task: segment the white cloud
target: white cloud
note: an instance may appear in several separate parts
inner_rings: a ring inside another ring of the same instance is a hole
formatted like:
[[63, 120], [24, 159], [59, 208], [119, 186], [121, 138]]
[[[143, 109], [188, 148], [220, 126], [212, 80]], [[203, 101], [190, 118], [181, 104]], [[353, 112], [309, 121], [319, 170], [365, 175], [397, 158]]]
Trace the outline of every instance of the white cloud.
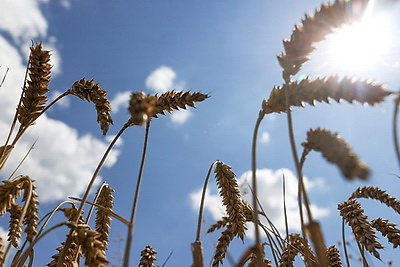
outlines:
[[192, 114], [190, 110], [176, 110], [178, 111], [173, 111], [173, 113], [171, 115], [171, 121], [177, 124], [184, 124], [189, 118]]
[[266, 131], [261, 134], [261, 139], [260, 139], [262, 143], [269, 143], [270, 139], [270, 134]]
[[[0, 173], [2, 179], [7, 178], [12, 172], [37, 138], [39, 137], [38, 141], [33, 150], [16, 174], [27, 175], [36, 180], [37, 188], [41, 202], [60, 200], [72, 195], [79, 196], [83, 193], [101, 157], [108, 146], [108, 142], [96, 138], [90, 135], [80, 135], [77, 130], [62, 122], [42, 115], [35, 125], [29, 128], [17, 144], [6, 164]], [[10, 34], [13, 38], [18, 47], [14, 47], [0, 34], [0, 77], [2, 78], [7, 68], [10, 69], [4, 84], [0, 89], [0, 104], [2, 115], [0, 119], [0, 146], [5, 142], [15, 111], [21, 93], [26, 67], [23, 63], [28, 58], [23, 58], [24, 51], [30, 51], [25, 48], [31, 44], [30, 39], [46, 37], [47, 31], [47, 22], [40, 9], [40, 5], [47, 1], [22, 1], [4, 0], [0, 10], [0, 29]], [[118, 149], [111, 151], [104, 167], [110, 167], [115, 163], [119, 154]], [[55, 59], [54, 64], [61, 62], [56, 49], [51, 47]], [[54, 44], [55, 39], [48, 38], [49, 44]]]
[[150, 74], [146, 79], [145, 83], [146, 87], [158, 93], [163, 93], [174, 88], [173, 86], [176, 75], [175, 71], [170, 68], [170, 67], [162, 65], [151, 73]]
[[125, 108], [125, 110], [128, 106], [131, 94], [131, 92], [130, 91], [126, 91], [124, 92], [120, 92], [116, 94], [116, 95], [110, 102], [112, 109], [113, 112], [118, 113], [121, 108]]
[[[300, 231], [300, 226], [297, 197], [297, 179], [293, 173], [288, 169], [283, 169], [274, 171], [270, 169], [259, 169], [257, 172], [257, 177], [258, 197], [261, 204], [268, 217], [281, 232], [285, 232], [284, 231], [283, 195], [282, 191], [283, 173], [286, 181], [286, 206], [290, 230]], [[224, 213], [220, 197], [217, 192], [214, 193], [208, 193], [207, 195], [204, 209], [209, 212], [214, 220], [220, 220]], [[242, 197], [247, 203], [252, 204], [252, 197], [250, 187], [252, 179], [250, 170], [241, 175], [238, 181]], [[189, 197], [194, 210], [198, 211], [201, 193], [201, 190], [190, 193]], [[329, 214], [329, 210], [315, 205], [311, 205], [314, 217], [319, 218]], [[308, 190], [315, 188], [319, 188], [323, 185], [319, 179], [316, 183], [305, 178], [305, 183]], [[253, 236], [252, 228], [249, 224], [248, 236], [251, 237]]]

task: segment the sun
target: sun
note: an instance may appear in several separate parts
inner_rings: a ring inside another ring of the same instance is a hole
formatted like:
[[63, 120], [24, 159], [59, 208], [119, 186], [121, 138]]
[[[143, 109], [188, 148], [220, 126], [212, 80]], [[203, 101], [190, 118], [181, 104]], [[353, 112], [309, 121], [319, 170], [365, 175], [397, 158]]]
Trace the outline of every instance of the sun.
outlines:
[[383, 58], [388, 55], [392, 42], [393, 30], [391, 26], [392, 25], [389, 17], [382, 13], [375, 13], [368, 9], [366, 13], [361, 21], [343, 27], [339, 29], [327, 38], [326, 56], [327, 63], [332, 67], [343, 71], [362, 70], [375, 67], [382, 62]]

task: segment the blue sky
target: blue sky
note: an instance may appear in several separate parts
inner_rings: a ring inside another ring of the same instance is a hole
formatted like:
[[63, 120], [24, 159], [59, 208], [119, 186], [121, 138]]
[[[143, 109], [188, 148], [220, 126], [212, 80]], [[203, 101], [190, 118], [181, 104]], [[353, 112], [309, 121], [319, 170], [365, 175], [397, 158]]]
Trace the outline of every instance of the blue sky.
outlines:
[[[131, 254], [131, 264], [136, 266], [142, 249], [149, 244], [156, 248], [159, 266], [173, 250], [168, 266], [189, 266], [191, 262], [190, 244], [195, 238], [199, 192], [210, 164], [218, 159], [231, 166], [244, 188], [251, 165], [251, 141], [253, 129], [263, 98], [267, 98], [273, 86], [282, 84], [281, 69], [275, 57], [283, 50], [282, 39], [289, 38], [294, 25], [299, 23], [305, 12], [312, 13], [323, 1], [223, 1], [158, 1], [30, 0], [18, 1], [6, 0], [0, 11], [0, 77], [10, 68], [5, 84], [0, 89], [0, 105], [5, 112], [0, 118], [0, 139], [4, 141], [21, 91], [30, 40], [43, 41], [45, 47], [52, 50], [54, 67], [50, 95], [54, 97], [82, 78], [93, 79], [106, 90], [113, 107], [112, 115], [114, 123], [106, 137], [102, 137], [93, 105], [71, 97], [53, 107], [25, 135], [0, 175], [5, 180], [38, 136], [38, 144], [17, 174], [27, 174], [37, 181], [43, 215], [69, 196], [81, 196], [100, 158], [111, 139], [128, 119], [127, 106], [130, 92], [142, 90], [148, 93], [164, 92], [170, 89], [200, 91], [212, 96], [188, 112], [179, 112], [155, 119], [151, 126], [148, 155], [145, 167]], [[340, 239], [340, 219], [336, 208], [338, 203], [346, 200], [357, 187], [367, 185], [378, 186], [396, 196], [399, 180], [391, 133], [393, 103], [389, 98], [386, 103], [371, 107], [345, 103], [320, 104], [293, 109], [296, 142], [300, 146], [309, 128], [324, 127], [341, 134], [373, 171], [368, 183], [345, 181], [336, 167], [328, 163], [318, 153], [311, 153], [304, 169], [316, 215], [322, 224], [327, 245], [332, 245]], [[284, 168], [287, 179], [287, 198], [293, 231], [299, 231], [296, 207], [296, 182], [288, 138], [286, 118], [283, 113], [266, 116], [261, 126], [258, 144], [258, 171], [261, 202], [277, 226], [282, 230], [281, 198], [281, 175]], [[321, 43], [298, 75], [354, 75], [363, 79], [372, 78], [394, 91], [398, 89], [400, 60], [399, 53], [399, 21], [393, 15], [400, 7], [394, 6], [389, 13], [392, 46], [386, 48], [389, 52], [373, 64], [351, 69], [327, 63], [329, 40]], [[115, 212], [129, 219], [145, 128], [134, 127], [126, 131], [101, 172], [101, 178], [115, 189]], [[35, 260], [37, 267], [47, 264], [66, 234], [58, 230], [39, 243]], [[113, 219], [108, 258], [118, 267], [121, 263], [119, 258], [123, 252], [126, 227]], [[216, 187], [213, 179], [210, 183], [203, 232], [221, 216]], [[361, 202], [371, 219], [380, 216], [400, 222], [391, 210], [367, 200]], [[202, 234], [206, 263], [211, 259], [213, 248], [219, 236]], [[232, 255], [236, 260], [252, 243], [251, 232], [243, 245], [238, 239], [232, 242]], [[382, 259], [400, 261], [392, 254], [383, 254]], [[6, 229], [8, 217], [1, 223]], [[390, 247], [382, 237], [383, 245]]]

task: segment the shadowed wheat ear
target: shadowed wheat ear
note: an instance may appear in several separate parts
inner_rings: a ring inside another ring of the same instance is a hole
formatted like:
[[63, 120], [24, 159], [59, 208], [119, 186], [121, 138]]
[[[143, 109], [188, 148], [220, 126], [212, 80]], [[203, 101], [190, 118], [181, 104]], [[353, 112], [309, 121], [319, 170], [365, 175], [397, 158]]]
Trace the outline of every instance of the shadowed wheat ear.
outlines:
[[100, 233], [98, 240], [103, 242], [105, 249], [107, 249], [111, 218], [111, 214], [110, 213], [113, 209], [113, 200], [114, 198], [112, 194], [114, 190], [106, 184], [102, 186], [97, 199], [96, 204], [100, 205], [106, 209], [97, 208], [95, 223], [95, 227], [96, 231]]
[[141, 251], [141, 258], [139, 263], [139, 267], [156, 267], [155, 262], [157, 259], [155, 255], [157, 254], [157, 253], [152, 246], [148, 245]]
[[383, 203], [389, 207], [390, 207], [399, 214], [400, 214], [400, 201], [399, 201], [394, 197], [386, 193], [386, 191], [382, 190], [377, 187], [369, 187], [365, 187], [359, 188], [353, 192], [351, 196], [350, 195], [350, 199], [361, 198], [369, 198], [377, 200]]
[[87, 80], [84, 78], [75, 82], [72, 86], [65, 94], [71, 94], [76, 96], [84, 100], [94, 103], [96, 108], [97, 114], [97, 121], [100, 125], [100, 127], [104, 136], [107, 132], [109, 127], [113, 122], [110, 114], [111, 106], [108, 100], [106, 91], [101, 88], [98, 83], [95, 83], [93, 79], [91, 80]]
[[338, 28], [344, 24], [360, 19], [363, 12], [369, 1], [365, 0], [360, 0], [354, 5], [355, 1], [340, 1], [336, 0], [333, 4], [323, 4], [320, 9], [316, 10], [314, 16], [306, 15], [302, 20], [302, 25], [296, 25], [289, 40], [284, 40], [283, 43], [285, 51], [278, 56], [278, 60], [283, 70], [283, 77], [286, 82], [290, 81], [290, 76], [296, 75], [301, 68], [302, 64], [308, 61], [308, 55], [314, 50], [313, 43], [324, 40], [326, 35], [332, 32], [334, 28]]
[[339, 250], [334, 246], [331, 246], [327, 248], [326, 253], [328, 259], [329, 265], [327, 266], [332, 267], [340, 267], [342, 266], [342, 262], [341, 262]]
[[140, 92], [132, 92], [131, 96], [128, 109], [131, 116], [128, 123], [131, 125], [143, 125], [151, 120], [151, 118], [155, 115], [156, 111], [155, 112], [157, 101], [157, 96], [147, 95], [142, 91]]
[[11, 244], [13, 246], [16, 248], [19, 246], [19, 241], [21, 237], [22, 231], [22, 225], [21, 220], [22, 208], [19, 204], [15, 203], [13, 203], [9, 211], [10, 215], [9, 229], [8, 234], [8, 240]]
[[377, 258], [380, 259], [380, 255], [377, 249], [383, 249], [383, 247], [377, 240], [375, 233], [370, 224], [367, 220], [368, 216], [364, 215], [364, 211], [361, 207], [360, 203], [353, 199], [350, 199], [338, 205], [338, 210], [340, 210], [340, 214], [344, 220], [348, 223], [352, 230], [358, 243], [362, 245], [363, 247]]
[[305, 239], [298, 234], [289, 234], [289, 242], [283, 249], [281, 254], [279, 258], [279, 262], [281, 267], [292, 267], [296, 256], [299, 253], [304, 256], [306, 256], [310, 257], [310, 259], [306, 261], [312, 264], [316, 262], [316, 259], [306, 239]]
[[49, 91], [48, 86], [50, 79], [51, 68], [50, 61], [50, 52], [47, 50], [43, 50], [41, 42], [30, 48], [31, 51], [29, 59], [28, 71], [29, 77], [27, 84], [23, 89], [23, 93], [21, 99], [21, 103], [18, 109], [17, 118], [21, 125], [20, 131], [25, 128], [33, 124], [43, 110], [47, 100], [45, 94]]
[[296, 81], [280, 86], [275, 86], [271, 92], [268, 100], [264, 100], [262, 106], [263, 112], [267, 114], [277, 112], [287, 112], [285, 94], [288, 93], [289, 102], [289, 106], [296, 106], [303, 107], [305, 102], [313, 106], [315, 105], [315, 102], [323, 102], [330, 103], [330, 98], [339, 102], [345, 100], [352, 104], [355, 101], [365, 104], [374, 105], [383, 101], [385, 97], [391, 94], [391, 92], [385, 90], [384, 86], [370, 81], [355, 80], [349, 77], [341, 78], [337, 76], [331, 76], [323, 78], [317, 78], [316, 80], [312, 80], [308, 77], [300, 81], [301, 82]]
[[325, 129], [318, 128], [316, 129], [312, 129], [307, 132], [307, 141], [302, 143], [305, 150], [313, 150], [321, 152], [324, 157], [330, 162], [336, 164], [340, 168], [343, 175], [348, 179], [354, 179], [356, 176], [364, 180], [368, 178], [369, 172], [368, 167], [358, 159], [357, 155], [352, 151], [350, 147], [344, 139], [340, 138], [339, 134], [335, 134]]
[[393, 244], [393, 248], [397, 248], [400, 244], [400, 229], [396, 228], [396, 224], [391, 223], [387, 220], [380, 218], [371, 221], [371, 226], [377, 230], [377, 231], [381, 232], [383, 236], [386, 236], [389, 242]]

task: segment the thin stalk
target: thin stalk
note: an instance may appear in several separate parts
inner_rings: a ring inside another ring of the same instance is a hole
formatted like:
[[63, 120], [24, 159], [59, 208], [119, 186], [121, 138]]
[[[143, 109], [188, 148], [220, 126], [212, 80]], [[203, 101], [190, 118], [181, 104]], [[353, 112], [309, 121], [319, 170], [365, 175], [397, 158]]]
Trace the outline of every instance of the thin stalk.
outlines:
[[128, 228], [124, 257], [124, 261], [123, 266], [125, 267], [129, 267], [129, 262], [130, 250], [133, 236], [134, 232], [134, 224], [137, 207], [138, 200], [140, 188], [144, 166], [147, 151], [147, 147], [149, 134], [150, 125], [150, 121], [149, 120], [146, 124], [146, 129], [144, 142], [141, 162], [137, 181], [135, 193], [134, 200], [131, 213], [130, 224]]
[[2, 81], [0, 83], [0, 89], [2, 87], [5, 81], [7, 75], [9, 71], [9, 68], [7, 68], [6, 72], [3, 77]]
[[28, 156], [33, 149], [33, 148], [37, 142], [38, 141], [38, 137], [31, 146], [30, 148], [21, 161], [18, 165], [10, 175], [8, 179], [9, 180], [13, 179], [12, 178], [21, 166]]
[[345, 231], [345, 221], [346, 220], [342, 219], [342, 240], [343, 244], [344, 256], [346, 261], [347, 267], [350, 267], [349, 257], [348, 255], [346, 242]]
[[197, 226], [196, 237], [195, 241], [200, 241], [200, 237], [201, 229], [203, 214], [204, 205], [206, 193], [206, 191], [209, 179], [211, 175], [211, 173], [215, 165], [216, 164], [220, 161], [216, 160], [211, 165], [208, 171], [203, 187], [201, 200], [200, 205], [198, 220]]
[[261, 258], [261, 254], [258, 248], [261, 244], [260, 232], [258, 223], [259, 221], [258, 213], [257, 196], [256, 167], [256, 153], [257, 139], [259, 127], [261, 122], [265, 115], [264, 111], [260, 111], [255, 126], [253, 134], [252, 147], [252, 188], [253, 192], [252, 196], [253, 212], [253, 221], [255, 229], [255, 243], [254, 247], [256, 250], [256, 254], [257, 264], [261, 264], [262, 259]]
[[398, 95], [395, 100], [395, 106], [393, 120], [393, 136], [395, 147], [396, 155], [398, 160], [399, 166], [400, 164], [400, 151], [398, 139], [397, 125], [398, 115], [398, 110], [400, 102], [400, 93], [399, 91]]
[[[114, 138], [107, 149], [99, 163], [88, 185], [77, 212], [77, 216], [73, 222], [74, 224], [78, 223], [79, 219], [79, 215], [80, 215], [87, 200], [91, 189], [92, 188], [96, 178], [102, 167], [109, 153], [112, 149], [116, 142], [122, 134], [130, 125], [129, 123], [125, 123], [124, 125]], [[63, 262], [61, 261], [65, 256], [72, 242], [72, 234], [74, 230], [71, 228], [64, 246], [60, 257], [57, 263], [56, 267], [62, 267]]]

